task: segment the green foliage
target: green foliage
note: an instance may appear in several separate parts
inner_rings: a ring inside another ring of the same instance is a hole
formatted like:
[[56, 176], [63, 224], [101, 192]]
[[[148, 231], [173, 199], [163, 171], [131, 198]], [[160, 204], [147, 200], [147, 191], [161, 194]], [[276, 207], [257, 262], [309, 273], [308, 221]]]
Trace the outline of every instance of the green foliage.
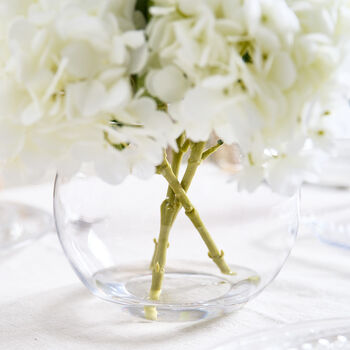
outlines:
[[114, 119], [110, 121], [111, 126], [116, 127], [114, 128], [131, 127], [136, 128], [140, 128], [143, 126], [138, 124], [133, 124], [122, 122], [116, 119]]
[[143, 15], [147, 23], [149, 22], [151, 15], [150, 17], [149, 9], [152, 5], [152, 0], [137, 0], [135, 8], [136, 11], [140, 11]]
[[122, 143], [116, 144], [111, 141], [109, 137], [107, 132], [104, 132], [104, 137], [105, 139], [108, 143], [110, 145], [114, 148], [119, 151], [122, 151], [127, 148], [130, 144], [128, 143]]
[[248, 64], [251, 63], [253, 63], [253, 61], [252, 57], [248, 51], [246, 51], [242, 56], [243, 61]]

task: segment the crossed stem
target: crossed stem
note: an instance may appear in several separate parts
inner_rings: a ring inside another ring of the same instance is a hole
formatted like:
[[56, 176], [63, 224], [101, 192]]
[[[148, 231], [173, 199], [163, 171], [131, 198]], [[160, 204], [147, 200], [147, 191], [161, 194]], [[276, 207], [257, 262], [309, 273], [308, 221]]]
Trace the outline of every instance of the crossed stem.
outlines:
[[[183, 134], [178, 140], [179, 151], [173, 155], [172, 165], [170, 165], [165, 154], [162, 164], [157, 167], [157, 173], [163, 176], [167, 181], [169, 185], [167, 195], [161, 206], [161, 223], [159, 239], [155, 241], [155, 251], [151, 262], [152, 274], [152, 283], [149, 295], [150, 300], [159, 300], [162, 288], [165, 270], [167, 248], [169, 247], [169, 234], [175, 220], [181, 208], [184, 207], [186, 214], [198, 231], [209, 251], [208, 255], [219, 268], [223, 274], [231, 275], [235, 274], [230, 269], [224, 258], [224, 252], [219, 250], [200, 217], [198, 212], [193, 205], [187, 195], [188, 190], [199, 165], [205, 159], [221, 147], [222, 143], [219, 141], [217, 145], [204, 152], [205, 142], [191, 143], [191, 153], [185, 173], [180, 184], [178, 177], [179, 169], [184, 154], [187, 150], [190, 143], [187, 139], [185, 142]], [[148, 319], [157, 319], [157, 311], [155, 307], [145, 307], [145, 314]]]

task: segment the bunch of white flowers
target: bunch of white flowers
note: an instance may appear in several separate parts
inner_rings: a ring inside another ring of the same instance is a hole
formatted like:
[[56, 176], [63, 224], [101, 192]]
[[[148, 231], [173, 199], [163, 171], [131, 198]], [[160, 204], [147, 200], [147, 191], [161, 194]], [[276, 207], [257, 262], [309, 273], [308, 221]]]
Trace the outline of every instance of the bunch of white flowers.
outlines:
[[350, 0], [344, 0], [152, 0], [100, 0], [0, 0], [0, 164], [2, 180], [15, 183], [37, 179], [50, 168], [74, 174], [84, 162], [93, 163], [98, 174], [108, 182], [119, 183], [130, 173], [143, 177], [150, 177], [163, 159], [163, 151], [169, 146], [177, 150], [176, 140], [183, 132], [192, 142], [206, 141], [214, 133], [227, 144], [238, 143], [242, 149], [244, 169], [239, 176], [240, 186], [252, 190], [265, 178], [276, 191], [290, 192], [315, 169], [315, 150], [328, 148], [332, 130], [330, 120], [336, 112], [339, 100], [346, 98], [349, 80], [344, 77], [344, 61], [349, 56], [350, 18]]
[[340, 104], [347, 104], [346, 96], [350, 80], [345, 78], [346, 69], [344, 65], [349, 54], [350, 22], [350, 2], [346, 0], [335, 1], [331, 0], [253, 0], [249, 1], [231, 0], [154, 0], [150, 11], [153, 16], [147, 28], [147, 34], [151, 51], [150, 65], [152, 69], [147, 75], [146, 82], [149, 93], [170, 104], [169, 113], [185, 130], [189, 138], [195, 141], [205, 141], [213, 131], [226, 143], [238, 142], [244, 156], [244, 170], [240, 175], [241, 186], [252, 190], [265, 178], [276, 191], [292, 192], [315, 168], [315, 151], [330, 146], [332, 120]]
[[[150, 300], [158, 300], [162, 291], [170, 232], [179, 212], [183, 209], [208, 248], [208, 255], [224, 275], [236, 274], [227, 263], [224, 252], [219, 249], [187, 194], [199, 164], [226, 143], [240, 145], [243, 169], [238, 176], [240, 187], [252, 191], [265, 179], [275, 191], [291, 193], [316, 169], [319, 150], [329, 150], [335, 118], [339, 110], [349, 109], [347, 101], [350, 82], [346, 63], [350, 62], [350, 0], [73, 0], [0, 0], [0, 180], [6, 183], [36, 182], [50, 169], [71, 175], [78, 171], [83, 163], [93, 164], [97, 174], [106, 181], [114, 184], [122, 182], [130, 173], [145, 179], [157, 172], [169, 183], [167, 194], [161, 206], [159, 235], [151, 262], [152, 280], [149, 296]], [[180, 163], [190, 147], [190, 154], [183, 178], [179, 179]], [[145, 317], [157, 320], [157, 307], [149, 305], [145, 307]], [[206, 144], [213, 134], [218, 138], [217, 145], [206, 148]], [[169, 165], [166, 149], [173, 148], [173, 159]]]
[[71, 173], [77, 171], [83, 162], [93, 162], [97, 172], [105, 181], [118, 183], [131, 173], [144, 177], [153, 175], [155, 166], [162, 161], [163, 151], [178, 135], [179, 131], [166, 113], [157, 110], [157, 106], [153, 99], [137, 95], [133, 89], [131, 76], [143, 71], [148, 58], [148, 52], [144, 32], [136, 29], [134, 22], [135, 1], [127, 0], [41, 0], [37, 1], [23, 0], [0, 0], [0, 158], [1, 178], [6, 184], [38, 181], [50, 168]]

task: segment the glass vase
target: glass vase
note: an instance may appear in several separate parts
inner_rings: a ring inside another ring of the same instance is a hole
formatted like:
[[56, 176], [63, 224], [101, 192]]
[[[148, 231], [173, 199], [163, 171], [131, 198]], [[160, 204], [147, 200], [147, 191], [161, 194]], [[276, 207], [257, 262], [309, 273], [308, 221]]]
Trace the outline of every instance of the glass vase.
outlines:
[[[57, 230], [64, 251], [77, 275], [89, 290], [96, 296], [119, 305], [138, 317], [161, 321], [193, 321], [217, 316], [237, 310], [262, 291], [276, 276], [285, 262], [295, 241], [298, 225], [299, 196], [286, 197], [272, 192], [263, 184], [255, 193], [239, 192], [231, 174], [224, 172], [208, 160], [199, 169], [188, 193], [202, 220], [231, 270], [233, 274], [223, 274], [209, 256], [206, 244], [182, 209], [175, 221], [170, 232], [162, 291], [159, 300], [150, 300], [149, 295], [152, 279], [151, 263], [160, 226], [160, 205], [167, 194], [167, 184], [161, 176], [157, 175], [146, 181], [131, 176], [122, 184], [115, 186], [105, 183], [87, 169], [71, 178], [58, 175], [55, 184], [54, 207]], [[154, 316], [148, 317], [151, 309]]]
[[340, 139], [335, 141], [335, 146], [333, 152], [323, 164], [321, 174], [319, 179], [313, 183], [305, 184], [302, 190], [302, 214], [303, 231], [310, 234], [314, 234], [323, 242], [340, 247], [350, 249], [350, 183], [350, 139]]

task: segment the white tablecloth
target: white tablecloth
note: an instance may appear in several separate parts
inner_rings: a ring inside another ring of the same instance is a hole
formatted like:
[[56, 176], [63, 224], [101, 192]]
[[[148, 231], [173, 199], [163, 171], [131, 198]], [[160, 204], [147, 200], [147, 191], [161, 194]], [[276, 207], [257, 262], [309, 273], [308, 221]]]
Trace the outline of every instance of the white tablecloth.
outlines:
[[[277, 279], [257, 298], [240, 311], [221, 318], [198, 323], [151, 323], [136, 319], [120, 310], [117, 306], [100, 300], [92, 296], [78, 280], [64, 257], [56, 236], [52, 233], [38, 241], [22, 249], [0, 257], [0, 350], [79, 350], [138, 349], [142, 350], [179, 349], [208, 349], [232, 337], [286, 323], [292, 323], [311, 320], [340, 317], [350, 317], [350, 252], [321, 243], [312, 235], [305, 234], [300, 237], [289, 261]], [[18, 199], [51, 211], [52, 188], [48, 185], [26, 189], [17, 189], [1, 193], [0, 198]], [[314, 202], [319, 204], [320, 199], [314, 194], [305, 199], [306, 206], [312, 206]]]

